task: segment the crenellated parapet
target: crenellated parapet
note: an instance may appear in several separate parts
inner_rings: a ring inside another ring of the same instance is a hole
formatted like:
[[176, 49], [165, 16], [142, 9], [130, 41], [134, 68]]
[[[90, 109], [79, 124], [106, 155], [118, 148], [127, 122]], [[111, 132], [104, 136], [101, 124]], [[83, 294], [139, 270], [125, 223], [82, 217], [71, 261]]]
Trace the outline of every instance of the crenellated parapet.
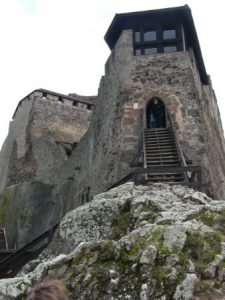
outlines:
[[12, 118], [14, 119], [17, 112], [19, 108], [24, 102], [32, 100], [36, 97], [53, 102], [66, 105], [67, 106], [74, 107], [78, 107], [87, 110], [92, 110], [94, 105], [93, 100], [97, 97], [93, 96], [82, 96], [74, 94], [70, 95], [66, 95], [59, 93], [58, 93], [44, 89], [36, 89], [20, 100], [14, 113]]

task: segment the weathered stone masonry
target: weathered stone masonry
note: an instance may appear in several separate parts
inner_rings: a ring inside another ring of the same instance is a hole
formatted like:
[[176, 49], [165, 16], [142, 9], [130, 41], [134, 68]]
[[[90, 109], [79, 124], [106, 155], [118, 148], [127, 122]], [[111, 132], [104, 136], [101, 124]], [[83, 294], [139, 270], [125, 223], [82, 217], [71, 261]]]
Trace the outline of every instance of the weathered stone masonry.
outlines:
[[55, 224], [69, 210], [91, 200], [93, 196], [108, 189], [138, 166], [144, 166], [143, 149], [143, 131], [146, 127], [146, 109], [150, 100], [155, 97], [163, 101], [186, 159], [202, 167], [204, 191], [215, 198], [225, 198], [225, 165], [224, 160], [225, 146], [221, 122], [215, 96], [209, 78], [203, 78], [196, 55], [196, 50], [190, 47], [178, 52], [149, 55], [134, 56], [133, 29], [122, 28], [105, 66], [105, 75], [101, 79], [97, 97], [82, 97], [75, 94], [68, 96], [47, 92], [43, 90], [36, 91], [32, 96], [24, 99], [16, 111], [14, 120], [10, 126], [9, 134], [0, 154], [0, 191], [1, 195], [0, 206], [0, 225], [5, 227], [8, 234], [9, 244], [19, 246], [23, 245]]
[[148, 102], [152, 97], [157, 97], [163, 100], [171, 117], [176, 133], [186, 157], [196, 165], [201, 165], [203, 172], [204, 190], [215, 197], [225, 197], [224, 164], [223, 157], [225, 148], [222, 127], [215, 97], [211, 85], [206, 86], [201, 83], [193, 55], [191, 51], [135, 57], [133, 53], [133, 38], [131, 30], [124, 30], [121, 35], [106, 64], [106, 75], [102, 79], [91, 125], [88, 132], [72, 155], [69, 163], [72, 167], [79, 165], [79, 170], [71, 171], [70, 176], [74, 177], [74, 196], [78, 205], [87, 200], [86, 191], [91, 195], [101, 192], [120, 179], [131, 170], [132, 163], [139, 153], [142, 123], [146, 127], [146, 117], [145, 110]]
[[60, 200], [56, 202], [56, 188], [64, 178], [61, 174], [62, 168], [69, 157], [70, 153], [80, 140], [86, 131], [90, 122], [92, 111], [87, 109], [87, 105], [91, 105], [88, 101], [85, 108], [81, 100], [77, 101], [75, 107], [72, 102], [77, 99], [65, 96], [64, 102], [58, 101], [57, 97], [53, 93], [43, 94], [43, 90], [39, 90], [32, 93], [27, 97], [21, 101], [15, 112], [13, 121], [11, 122], [8, 136], [2, 148], [0, 156], [0, 169], [1, 173], [0, 188], [1, 197], [0, 206], [0, 226], [6, 227], [8, 240], [10, 247], [20, 247], [42, 233], [58, 221], [62, 213], [64, 207]]

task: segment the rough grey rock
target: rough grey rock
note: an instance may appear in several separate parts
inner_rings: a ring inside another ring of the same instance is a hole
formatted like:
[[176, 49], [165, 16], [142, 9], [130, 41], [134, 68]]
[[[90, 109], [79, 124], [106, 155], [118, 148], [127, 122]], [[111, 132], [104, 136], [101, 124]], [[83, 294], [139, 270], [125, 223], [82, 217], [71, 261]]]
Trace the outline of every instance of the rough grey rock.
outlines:
[[[0, 280], [0, 299], [20, 299], [34, 283], [55, 278], [64, 280], [70, 295], [70, 300], [125, 299], [135, 300], [140, 299], [159, 299], [163, 300], [172, 299], [201, 299], [216, 299], [217, 295], [225, 296], [225, 274], [224, 270], [225, 254], [224, 248], [225, 212], [225, 202], [212, 200], [201, 193], [195, 194], [194, 190], [185, 187], [160, 184], [149, 186], [136, 186], [131, 182], [107, 192], [97, 195], [93, 201], [70, 212], [64, 217], [51, 243], [35, 261], [27, 264], [15, 279]], [[180, 217], [180, 211], [186, 212]], [[167, 213], [166, 219], [161, 218]], [[194, 198], [199, 198], [195, 203]]]
[[224, 255], [216, 255], [216, 256], [213, 262], [203, 271], [203, 275], [205, 279], [211, 279], [215, 277], [216, 275], [216, 271], [218, 270], [219, 266], [223, 261], [224, 259]]
[[198, 281], [196, 274], [187, 274], [186, 278], [184, 280], [181, 284], [177, 286], [176, 291], [174, 295], [173, 299], [178, 300], [189, 300], [193, 299], [193, 297], [194, 289]]
[[140, 264], [154, 264], [155, 258], [156, 260], [157, 252], [156, 248], [152, 245], [151, 245], [144, 251], [143, 252], [140, 259]]
[[182, 251], [183, 248], [187, 237], [187, 234], [184, 232], [186, 231], [184, 227], [182, 226], [168, 226], [170, 227], [166, 228], [164, 235], [164, 246], [173, 252], [178, 252]]

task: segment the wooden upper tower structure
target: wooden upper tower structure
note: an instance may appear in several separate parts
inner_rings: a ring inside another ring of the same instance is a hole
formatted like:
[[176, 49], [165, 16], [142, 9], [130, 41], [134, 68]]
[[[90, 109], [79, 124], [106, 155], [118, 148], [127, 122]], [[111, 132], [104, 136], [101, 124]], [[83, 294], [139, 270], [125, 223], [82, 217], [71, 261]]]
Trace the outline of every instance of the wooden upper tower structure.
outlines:
[[141, 55], [151, 55], [161, 53], [168, 53], [182, 51], [186, 51], [191, 48], [193, 49], [197, 65], [201, 78], [203, 84], [207, 84], [209, 83], [205, 68], [197, 35], [192, 16], [191, 11], [188, 5], [178, 7], [144, 11], [118, 14], [113, 18], [112, 22], [105, 35], [105, 40], [111, 50], [113, 49], [120, 36], [121, 32], [130, 28], [133, 32], [134, 55], [138, 56]]

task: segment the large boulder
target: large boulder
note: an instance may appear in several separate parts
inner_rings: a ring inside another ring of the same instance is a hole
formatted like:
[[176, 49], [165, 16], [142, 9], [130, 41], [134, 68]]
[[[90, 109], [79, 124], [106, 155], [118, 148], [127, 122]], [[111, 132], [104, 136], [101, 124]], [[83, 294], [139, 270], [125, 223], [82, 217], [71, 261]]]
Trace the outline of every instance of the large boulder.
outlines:
[[204, 194], [182, 186], [172, 186], [161, 184], [156, 184], [149, 186], [136, 186], [132, 183], [128, 183], [96, 196], [93, 201], [70, 212], [63, 218], [52, 242], [35, 261], [28, 263], [20, 272], [16, 278], [0, 280], [0, 299], [22, 299], [30, 287], [37, 282], [53, 279], [62, 279], [68, 288], [69, 299], [129, 299], [133, 300], [162, 299], [225, 299], [225, 244], [224, 240], [225, 220], [225, 202], [211, 199]]

